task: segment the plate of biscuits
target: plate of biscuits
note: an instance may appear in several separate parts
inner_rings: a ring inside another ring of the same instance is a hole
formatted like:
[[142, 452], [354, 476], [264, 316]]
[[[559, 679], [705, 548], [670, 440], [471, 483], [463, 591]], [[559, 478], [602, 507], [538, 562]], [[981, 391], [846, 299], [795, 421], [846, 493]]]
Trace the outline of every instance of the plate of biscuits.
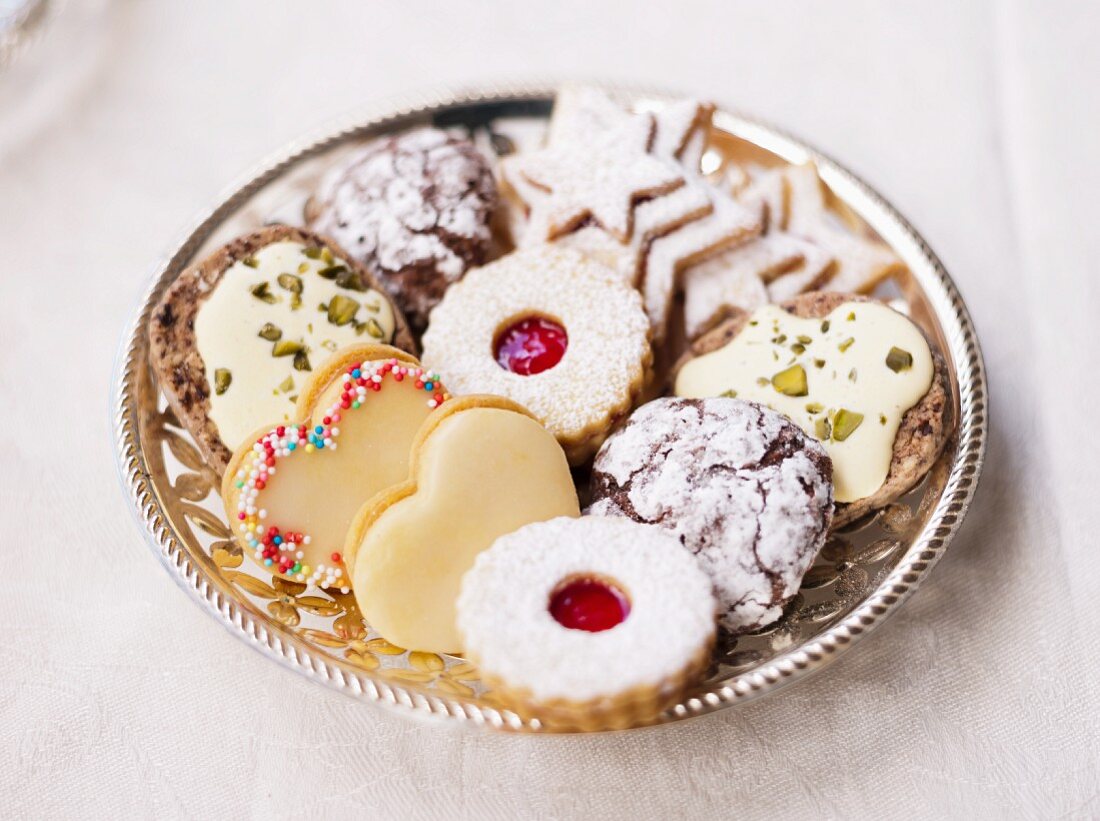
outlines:
[[983, 464], [987, 421], [985, 372], [971, 319], [950, 277], [920, 236], [884, 199], [834, 161], [785, 133], [706, 100], [596, 84], [484, 88], [383, 105], [286, 149], [221, 198], [161, 263], [126, 335], [116, 373], [116, 438], [122, 482], [151, 545], [177, 583], [242, 641], [283, 665], [349, 696], [412, 715], [513, 731], [566, 732], [620, 730], [681, 720], [745, 703], [818, 670], [884, 620], [923, 580], [948, 546], [968, 508]]

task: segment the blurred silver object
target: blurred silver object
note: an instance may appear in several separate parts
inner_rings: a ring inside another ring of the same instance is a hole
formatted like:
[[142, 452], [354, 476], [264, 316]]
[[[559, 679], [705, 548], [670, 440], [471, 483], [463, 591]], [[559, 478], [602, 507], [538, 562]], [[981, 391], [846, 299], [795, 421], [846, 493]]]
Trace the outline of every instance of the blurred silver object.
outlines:
[[50, 0], [0, 0], [0, 70], [10, 64], [42, 28], [45, 21], [49, 17]]

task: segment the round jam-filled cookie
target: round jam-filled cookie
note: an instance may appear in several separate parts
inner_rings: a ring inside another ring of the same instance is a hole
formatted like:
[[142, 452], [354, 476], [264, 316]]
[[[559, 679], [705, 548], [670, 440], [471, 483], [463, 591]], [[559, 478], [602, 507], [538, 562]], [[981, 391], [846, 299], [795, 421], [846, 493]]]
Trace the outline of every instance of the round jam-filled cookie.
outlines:
[[498, 537], [529, 523], [564, 516], [579, 516], [579, 501], [563, 451], [551, 434], [523, 408], [504, 398], [492, 396], [463, 396], [452, 400], [423, 424], [411, 448], [409, 480], [375, 496], [362, 507], [348, 533], [345, 554], [353, 572], [355, 596], [365, 620], [387, 640], [405, 649], [453, 653], [462, 649], [453, 614], [461, 580], [479, 553]]
[[311, 226], [334, 236], [382, 280], [417, 330], [426, 326], [428, 314], [450, 284], [460, 279], [469, 266], [483, 263], [491, 242], [490, 220], [497, 201], [497, 189], [487, 161], [472, 143], [436, 129], [425, 128], [374, 141], [355, 153], [328, 174], [306, 210]]
[[368, 271], [327, 238], [295, 228], [274, 225], [232, 241], [182, 273], [168, 289], [149, 321], [150, 360], [170, 406], [216, 472], [221, 473], [235, 450], [263, 423], [289, 422], [306, 380], [338, 348], [361, 342], [392, 344], [412, 352], [415, 344], [402, 315]]
[[802, 578], [825, 541], [833, 509], [832, 466], [825, 449], [785, 417], [760, 405], [726, 397], [697, 400], [665, 398], [641, 406], [622, 428], [606, 441], [593, 463], [591, 513], [623, 516], [645, 523], [653, 523], [673, 533], [697, 557], [714, 582], [720, 606], [720, 623], [733, 634], [754, 630], [779, 619], [784, 604], [797, 593]]
[[847, 294], [811, 293], [779, 305], [764, 306], [751, 313], [736, 315], [696, 341], [675, 376], [675, 394], [690, 397], [716, 396], [731, 390], [740, 398], [761, 402], [788, 416], [808, 434], [820, 440], [832, 458], [836, 503], [834, 527], [851, 521], [894, 500], [914, 486], [934, 464], [948, 439], [950, 406], [945, 364], [912, 320], [877, 301]]
[[715, 603], [710, 581], [695, 559], [662, 529], [617, 518], [586, 516], [576, 519], [562, 518], [527, 526], [500, 538], [480, 556], [464, 578], [458, 604], [458, 623], [467, 656], [476, 663], [493, 690], [519, 712], [558, 729], [608, 729], [652, 721], [664, 707], [676, 702], [707, 667], [715, 632]]
[[452, 287], [432, 315], [431, 323], [423, 338], [424, 362], [446, 371], [451, 388], [460, 393], [488, 393], [509, 397], [532, 411], [560, 441], [572, 465], [582, 464], [595, 452], [615, 422], [629, 411], [644, 388], [652, 360], [647, 319], [638, 293], [609, 268], [569, 249], [546, 245], [518, 250], [484, 267], [470, 271], [464, 280]]
[[233, 457], [223, 478], [222, 497], [235, 537], [247, 555], [284, 578], [325, 587], [349, 588], [351, 579], [342, 554], [349, 526], [360, 507], [375, 494], [408, 478], [411, 445], [422, 423], [449, 397], [436, 375], [423, 370], [414, 357], [387, 346], [358, 345], [337, 353], [306, 385], [291, 423], [272, 425], [252, 435]]

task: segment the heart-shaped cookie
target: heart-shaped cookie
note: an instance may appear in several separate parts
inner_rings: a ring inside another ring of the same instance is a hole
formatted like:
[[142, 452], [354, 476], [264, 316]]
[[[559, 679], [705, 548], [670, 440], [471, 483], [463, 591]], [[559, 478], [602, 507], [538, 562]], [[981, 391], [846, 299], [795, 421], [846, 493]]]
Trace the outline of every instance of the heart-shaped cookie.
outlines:
[[246, 554], [283, 577], [324, 587], [348, 588], [350, 583], [341, 554], [350, 523], [364, 502], [380, 491], [408, 479], [410, 449], [420, 425], [448, 398], [436, 375], [423, 371], [414, 357], [387, 345], [356, 345], [335, 353], [307, 384], [297, 404], [294, 424], [271, 426], [257, 432], [233, 455], [223, 479], [222, 497], [236, 537]]
[[565, 455], [557, 440], [525, 408], [504, 398], [484, 395], [454, 398], [423, 424], [412, 447], [410, 480], [380, 493], [363, 507], [349, 530], [345, 551], [359, 607], [368, 623], [392, 643], [405, 648], [434, 652], [459, 652], [462, 646], [455, 622], [455, 605], [463, 576], [480, 552], [489, 547], [496, 538], [530, 523], [579, 514], [578, 499]]

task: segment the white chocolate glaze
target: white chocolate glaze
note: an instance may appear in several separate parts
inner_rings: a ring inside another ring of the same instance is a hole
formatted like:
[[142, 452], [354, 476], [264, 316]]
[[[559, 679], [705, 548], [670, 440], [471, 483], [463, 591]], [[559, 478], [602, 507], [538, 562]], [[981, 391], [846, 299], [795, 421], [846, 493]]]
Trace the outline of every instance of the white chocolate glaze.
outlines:
[[[848, 503], [871, 495], [885, 482], [892, 459], [893, 447], [901, 419], [930, 389], [934, 369], [931, 351], [922, 333], [909, 319], [885, 306], [874, 302], [846, 302], [821, 319], [801, 319], [772, 304], [756, 310], [739, 334], [724, 347], [686, 362], [676, 378], [675, 394], [696, 399], [734, 391], [738, 398], [760, 402], [790, 417], [808, 434], [822, 440], [834, 464], [835, 500]], [[771, 380], [778, 374], [800, 365], [805, 374], [806, 394], [795, 396], [782, 393]], [[912, 365], [894, 371], [885, 360], [893, 347], [912, 355]], [[851, 427], [852, 414], [862, 414], [862, 420], [841, 442], [828, 432]], [[850, 424], [837, 426], [835, 414], [843, 408]]]
[[[299, 392], [310, 372], [295, 368], [295, 356], [272, 356], [275, 343], [258, 335], [268, 322], [281, 331], [281, 340], [303, 342], [311, 369], [319, 367], [332, 351], [356, 342], [392, 342], [395, 324], [392, 306], [386, 297], [374, 290], [358, 291], [338, 286], [334, 280], [321, 277], [317, 271], [346, 262], [338, 259], [305, 256], [306, 245], [284, 240], [259, 249], [250, 259], [233, 263], [199, 310], [195, 322], [196, 342], [210, 389], [211, 416], [225, 445], [234, 450], [261, 425], [290, 421]], [[319, 309], [338, 295], [360, 303], [352, 321], [340, 326], [329, 321], [327, 311]], [[292, 293], [278, 283], [281, 273], [298, 277], [302, 285], [300, 306], [293, 308]], [[220, 395], [216, 389], [216, 371], [226, 368], [232, 377], [228, 386]], [[267, 300], [257, 297], [252, 291], [262, 283], [267, 283]]]

